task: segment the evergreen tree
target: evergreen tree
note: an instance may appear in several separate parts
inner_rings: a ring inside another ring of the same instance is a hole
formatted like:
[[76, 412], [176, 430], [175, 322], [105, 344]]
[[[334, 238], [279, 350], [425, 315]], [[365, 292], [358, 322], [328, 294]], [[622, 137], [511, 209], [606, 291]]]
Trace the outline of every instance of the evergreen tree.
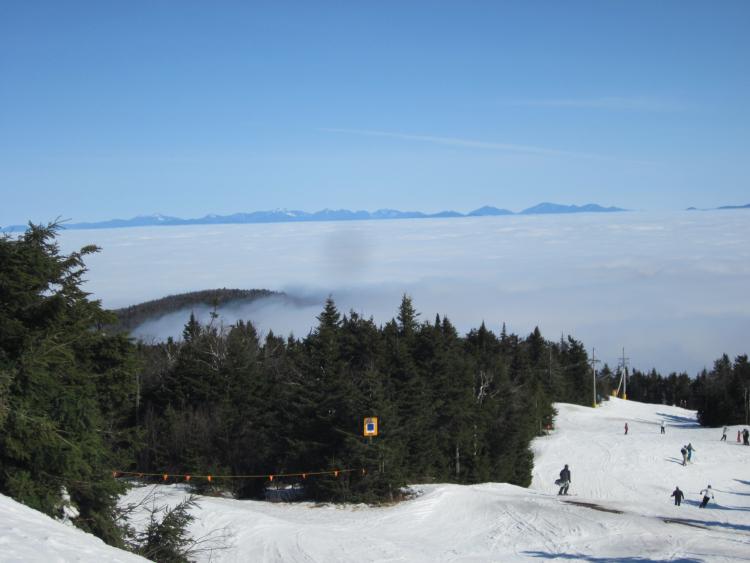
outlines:
[[98, 328], [113, 320], [81, 288], [85, 256], [98, 250], [90, 245], [68, 255], [61, 254], [55, 240], [57, 225], [31, 226], [21, 238], [1, 237], [0, 244], [0, 379], [6, 384], [1, 403], [6, 406], [6, 415], [0, 437], [0, 491], [30, 506], [55, 516], [66, 490], [81, 514], [73, 523], [113, 544], [121, 545], [121, 533], [114, 520], [117, 494], [123, 490], [111, 475], [112, 461], [124, 461], [122, 456], [114, 458], [113, 447], [127, 453], [130, 447], [125, 429], [134, 413], [135, 381], [132, 346], [123, 337], [107, 335]]
[[411, 298], [406, 294], [404, 294], [400, 305], [398, 315], [397, 317], [400, 337], [401, 336], [409, 338], [416, 332], [418, 325], [417, 318], [419, 314], [418, 314], [413, 306]]
[[559, 400], [582, 405], [591, 405], [591, 373], [587, 354], [583, 344], [569, 335], [567, 339], [561, 346], [560, 358], [563, 381], [562, 393]]
[[750, 389], [750, 368], [747, 355], [738, 356], [733, 364], [726, 354], [715, 361], [713, 368], [710, 372], [703, 372], [693, 384], [693, 401], [697, 407], [699, 423], [709, 426], [719, 426], [725, 424], [743, 424], [747, 422], [748, 412], [748, 406], [746, 402], [746, 389]]

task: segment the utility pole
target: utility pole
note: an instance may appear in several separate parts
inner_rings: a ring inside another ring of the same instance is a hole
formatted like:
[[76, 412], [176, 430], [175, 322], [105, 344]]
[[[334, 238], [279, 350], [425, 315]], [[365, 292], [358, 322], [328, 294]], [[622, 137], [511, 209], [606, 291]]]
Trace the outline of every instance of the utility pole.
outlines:
[[596, 365], [600, 361], [595, 359], [595, 348], [592, 347], [592, 358], [590, 361], [592, 369], [593, 381], [593, 407], [596, 408], [597, 406], [596, 377]]

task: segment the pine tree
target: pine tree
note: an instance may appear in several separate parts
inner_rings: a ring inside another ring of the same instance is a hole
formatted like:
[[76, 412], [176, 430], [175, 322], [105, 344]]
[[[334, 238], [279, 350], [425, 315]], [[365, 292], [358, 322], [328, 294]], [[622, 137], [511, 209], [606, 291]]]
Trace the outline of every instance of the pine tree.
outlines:
[[73, 523], [113, 544], [121, 544], [121, 534], [114, 520], [116, 498], [122, 487], [112, 478], [113, 447], [125, 452], [130, 448], [126, 433], [120, 433], [134, 412], [135, 382], [132, 346], [124, 338], [109, 336], [98, 328], [113, 321], [81, 288], [85, 257], [98, 249], [90, 245], [68, 255], [62, 255], [54, 239], [58, 228], [55, 224], [45, 226], [31, 225], [21, 238], [0, 237], [0, 369], [6, 388], [1, 404], [7, 408], [0, 438], [0, 491], [30, 506], [55, 516], [66, 490], [81, 514]]
[[397, 320], [398, 320], [399, 334], [403, 337], [410, 338], [415, 332], [418, 326], [417, 318], [419, 314], [416, 311], [413, 306], [411, 298], [406, 294], [404, 294], [399, 309]]

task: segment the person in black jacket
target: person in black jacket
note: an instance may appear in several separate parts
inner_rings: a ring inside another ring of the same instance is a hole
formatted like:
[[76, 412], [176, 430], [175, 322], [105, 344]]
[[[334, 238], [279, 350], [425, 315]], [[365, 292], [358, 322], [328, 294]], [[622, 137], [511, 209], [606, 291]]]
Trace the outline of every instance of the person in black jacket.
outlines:
[[671, 497], [674, 497], [676, 506], [680, 506], [681, 505], [681, 501], [684, 497], [684, 493], [680, 490], [678, 486], [676, 486], [676, 488], [671, 495]]
[[559, 482], [561, 486], [559, 491], [557, 495], [567, 495], [568, 491], [571, 481], [571, 473], [569, 469], [567, 463], [560, 473], [560, 477]]

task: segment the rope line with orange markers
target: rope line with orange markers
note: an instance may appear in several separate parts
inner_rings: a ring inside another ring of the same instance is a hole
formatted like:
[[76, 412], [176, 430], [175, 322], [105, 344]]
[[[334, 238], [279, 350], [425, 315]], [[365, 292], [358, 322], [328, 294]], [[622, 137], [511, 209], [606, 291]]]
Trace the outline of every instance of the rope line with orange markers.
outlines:
[[126, 477], [134, 477], [138, 478], [151, 477], [160, 477], [163, 481], [176, 480], [180, 479], [189, 482], [194, 479], [204, 479], [208, 482], [212, 482], [217, 479], [266, 479], [272, 482], [275, 478], [292, 477], [301, 477], [303, 480], [310, 476], [331, 475], [338, 477], [343, 474], [348, 473], [360, 473], [364, 476], [368, 471], [364, 468], [357, 469], [342, 469], [323, 471], [314, 471], [291, 473], [259, 474], [241, 475], [218, 475], [206, 474], [200, 475], [181, 473], [158, 472], [158, 473], [149, 472], [127, 471], [113, 470], [111, 475], [115, 478]]

